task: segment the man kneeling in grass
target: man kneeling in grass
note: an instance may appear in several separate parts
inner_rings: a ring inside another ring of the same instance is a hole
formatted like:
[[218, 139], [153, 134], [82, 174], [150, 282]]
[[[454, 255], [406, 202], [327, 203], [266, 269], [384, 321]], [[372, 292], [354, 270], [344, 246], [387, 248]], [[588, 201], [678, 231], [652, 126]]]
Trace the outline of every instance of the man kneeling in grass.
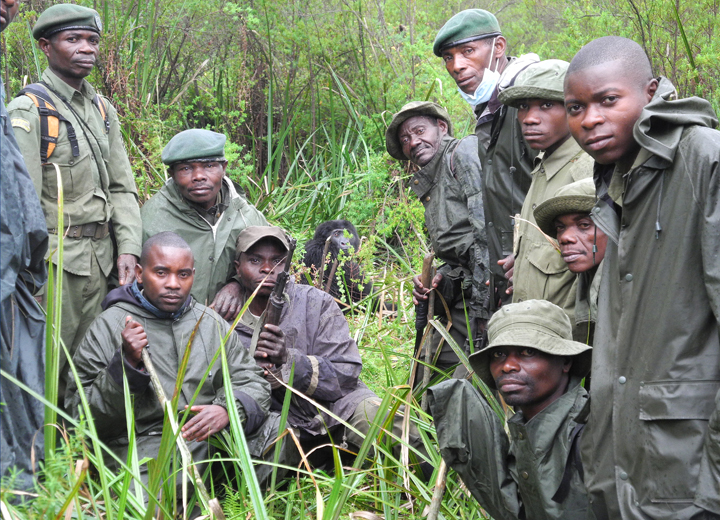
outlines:
[[507, 404], [515, 408], [515, 414], [508, 419], [509, 439], [501, 421], [478, 390], [468, 380], [449, 380], [429, 389], [430, 408], [436, 425], [439, 447], [443, 458], [460, 476], [476, 500], [496, 520], [514, 520], [518, 518], [575, 520], [586, 516], [587, 500], [576, 444], [582, 428], [578, 416], [588, 400], [588, 395], [580, 383], [589, 370], [591, 362], [591, 347], [572, 340], [571, 321], [560, 307], [544, 300], [530, 300], [504, 306], [491, 318], [489, 325], [489, 346], [470, 357], [470, 362], [478, 377], [491, 389], [497, 389]]
[[[209, 364], [231, 327], [215, 312], [194, 300], [190, 295], [194, 276], [194, 260], [189, 245], [173, 232], [162, 232], [145, 241], [133, 282], [110, 292], [103, 303], [104, 310], [91, 325], [73, 358], [99, 438], [124, 462], [128, 458], [128, 443], [124, 391], [124, 376], [134, 403], [134, 421], [138, 459], [157, 457], [161, 441], [164, 413], [141, 358], [143, 347], [148, 349], [166, 396], [173, 396], [180, 363], [192, 336], [192, 347], [178, 401], [179, 414], [188, 406], [194, 414], [182, 428], [182, 436], [186, 440], [195, 461], [207, 460], [209, 451], [208, 439], [228, 426], [228, 402], [237, 409], [246, 434], [251, 434], [263, 423], [270, 403], [270, 385], [262, 378], [262, 371], [253, 361], [234, 334], [230, 334], [225, 344], [233, 394], [228, 400], [223, 385], [222, 359], [216, 360], [200, 390], [198, 385], [208, 370]], [[83, 411], [75, 378], [70, 377], [66, 398], [74, 417], [79, 417]], [[147, 482], [148, 468], [144, 465], [140, 468], [142, 480]], [[108, 464], [116, 469], [117, 464], [108, 457]]]

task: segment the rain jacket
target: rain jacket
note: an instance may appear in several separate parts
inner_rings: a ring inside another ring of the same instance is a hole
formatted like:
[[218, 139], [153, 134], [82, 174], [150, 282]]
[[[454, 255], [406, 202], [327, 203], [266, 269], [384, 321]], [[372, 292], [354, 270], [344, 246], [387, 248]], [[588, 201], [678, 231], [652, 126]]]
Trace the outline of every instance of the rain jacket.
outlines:
[[561, 307], [569, 316], [573, 323], [576, 295], [576, 275], [569, 270], [563, 258], [537, 227], [533, 226], [536, 222], [533, 214], [535, 207], [551, 197], [562, 187], [578, 180], [591, 177], [593, 172], [593, 159], [583, 151], [574, 139], [569, 138], [547, 158], [543, 151], [535, 160], [535, 168], [532, 174], [533, 180], [522, 207], [521, 220], [518, 224], [518, 242], [513, 279], [513, 302], [535, 299], [547, 300]]
[[594, 272], [588, 271], [577, 274], [577, 287], [575, 311], [575, 320], [573, 330], [573, 340], [590, 345], [593, 344], [594, 333], [598, 310], [597, 305], [603, 265], [601, 261]]
[[593, 211], [593, 220], [609, 237], [603, 265], [592, 368], [592, 399], [589, 418], [581, 443], [586, 482], [591, 502], [592, 518], [677, 520], [705, 518], [703, 509], [720, 516], [720, 132], [713, 130], [718, 121], [709, 103], [697, 97], [674, 101], [674, 86], [662, 77], [657, 92], [635, 123], [633, 135], [641, 149], [633, 167], [626, 173], [596, 164], [595, 178], [599, 200]]
[[227, 208], [214, 226], [202, 217], [182, 196], [173, 179], [169, 179], [166, 183], [141, 209], [143, 242], [149, 237], [161, 232], [170, 231], [177, 233], [190, 245], [195, 259], [195, 278], [191, 294], [198, 301], [207, 305], [212, 303], [218, 291], [233, 279], [235, 272], [234, 263], [237, 237], [243, 229], [249, 226], [268, 226], [265, 217], [236, 190], [235, 186], [228, 177], [223, 178], [230, 195]]
[[[481, 394], [466, 380], [449, 380], [429, 389], [430, 410], [435, 422], [441, 454], [446, 463], [459, 474], [473, 496], [494, 520], [576, 520], [585, 518], [587, 499], [576, 456], [570, 457], [577, 450], [573, 443], [577, 424], [576, 419], [587, 402], [588, 396], [577, 377], [572, 377], [567, 392], [526, 423], [520, 411], [508, 420], [509, 438], [504, 429], [503, 424]], [[567, 470], [569, 479], [568, 493], [560, 504], [552, 499], [560, 487]]]
[[[289, 355], [287, 362], [282, 367], [283, 381], [288, 381], [294, 364], [293, 387], [319, 403], [344, 420], [349, 418], [362, 400], [375, 395], [359, 378], [362, 367], [362, 361], [355, 341], [351, 338], [347, 321], [331, 296], [311, 286], [296, 284], [290, 279], [286, 286], [286, 304], [282, 310], [279, 326], [284, 332]], [[288, 423], [301, 431], [301, 437], [326, 434], [328, 429], [339, 423], [307, 401], [294, 396], [289, 410]], [[235, 329], [242, 344], [248, 349], [251, 344], [256, 320], [247, 311]], [[281, 411], [285, 390], [282, 386], [273, 396], [272, 410]]]

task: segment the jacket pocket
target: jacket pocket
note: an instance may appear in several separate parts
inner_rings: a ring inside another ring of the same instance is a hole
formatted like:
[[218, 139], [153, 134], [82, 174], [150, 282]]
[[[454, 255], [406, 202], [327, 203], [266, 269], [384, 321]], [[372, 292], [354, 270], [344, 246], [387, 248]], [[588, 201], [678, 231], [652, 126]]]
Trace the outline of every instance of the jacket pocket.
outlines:
[[563, 259], [561, 255], [548, 243], [539, 243], [532, 246], [528, 252], [527, 257], [529, 263], [546, 275], [554, 275], [563, 273], [568, 271], [567, 263]]
[[715, 397], [720, 389], [720, 381], [666, 381], [664, 382], [647, 382], [642, 384], [639, 393], [639, 402], [640, 406], [639, 419], [644, 421], [663, 420], [709, 420], [710, 416], [715, 408]]

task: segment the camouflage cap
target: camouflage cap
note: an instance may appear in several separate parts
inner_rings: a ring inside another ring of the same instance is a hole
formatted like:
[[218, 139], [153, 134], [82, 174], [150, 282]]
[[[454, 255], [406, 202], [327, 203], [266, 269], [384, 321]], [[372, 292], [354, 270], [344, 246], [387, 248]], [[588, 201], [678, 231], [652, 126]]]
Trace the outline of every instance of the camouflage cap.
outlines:
[[470, 356], [469, 361], [474, 371], [490, 388], [495, 389], [496, 385], [490, 371], [490, 354], [493, 349], [502, 346], [529, 347], [551, 355], [574, 357], [570, 373], [582, 377], [589, 373], [591, 362], [591, 346], [572, 340], [572, 328], [569, 317], [561, 308], [545, 300], [528, 300], [523, 302], [505, 305], [493, 315], [488, 326], [489, 343], [486, 348]]
[[239, 235], [236, 244], [236, 260], [239, 259], [241, 253], [247, 252], [251, 247], [263, 238], [275, 238], [282, 244], [287, 252], [290, 248], [290, 243], [289, 238], [285, 231], [281, 228], [276, 226], [251, 226], [244, 228]]
[[594, 182], [592, 178], [587, 178], [561, 187], [554, 196], [537, 206], [534, 211], [535, 220], [537, 224], [544, 233], [554, 238], [556, 237], [556, 233], [554, 222], [557, 217], [562, 215], [574, 213], [590, 213], [596, 202], [596, 191]]
[[403, 122], [415, 116], [428, 116], [438, 118], [444, 120], [448, 126], [448, 135], [453, 136], [453, 126], [448, 113], [443, 107], [438, 104], [427, 101], [413, 101], [403, 106], [399, 112], [395, 114], [386, 131], [386, 147], [389, 154], [394, 158], [405, 161], [409, 160], [404, 154], [398, 138], [398, 131]]
[[99, 14], [94, 9], [72, 4], [56, 4], [45, 10], [38, 18], [33, 29], [33, 36], [37, 41], [41, 38], [47, 38], [59, 32], [72, 29], [89, 30], [101, 34], [103, 27]]
[[501, 35], [501, 30], [497, 18], [491, 13], [482, 9], [469, 9], [460, 12], [447, 21], [437, 34], [433, 46], [433, 51], [436, 56], [441, 57], [443, 50], [468, 42], [497, 36]]
[[518, 74], [512, 86], [501, 91], [498, 96], [499, 101], [504, 104], [515, 107], [519, 101], [527, 99], [540, 99], [564, 102], [564, 94], [563, 90], [565, 77], [569, 63], [562, 60], [551, 59], [534, 63]]
[[224, 148], [226, 141], [226, 135], [202, 129], [190, 129], [179, 133], [172, 138], [163, 149], [161, 157], [164, 164], [168, 165], [172, 165], [179, 162], [190, 161], [209, 161], [214, 160], [221, 161], [225, 161]]

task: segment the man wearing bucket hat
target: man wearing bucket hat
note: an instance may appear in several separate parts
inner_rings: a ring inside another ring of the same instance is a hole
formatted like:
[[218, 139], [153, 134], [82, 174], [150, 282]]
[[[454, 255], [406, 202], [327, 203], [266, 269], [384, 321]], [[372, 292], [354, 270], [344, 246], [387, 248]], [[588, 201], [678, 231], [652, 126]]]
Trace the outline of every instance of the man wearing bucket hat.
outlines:
[[535, 225], [533, 209], [550, 197], [561, 187], [581, 179], [592, 177], [593, 161], [571, 137], [567, 123], [564, 103], [563, 84], [568, 63], [560, 60], [546, 60], [530, 65], [517, 76], [514, 85], [500, 92], [499, 101], [515, 108], [523, 135], [530, 147], [539, 151], [532, 174], [532, 182], [522, 207], [514, 245], [515, 262], [512, 282], [513, 302], [535, 299], [548, 300], [563, 308], [573, 323], [576, 291], [575, 275], [557, 252], [556, 245], [545, 237]]
[[476, 131], [479, 145], [478, 149], [483, 171], [483, 194], [488, 240], [491, 277], [492, 311], [503, 301], [508, 304], [511, 298], [507, 290], [506, 273], [513, 268], [513, 215], [519, 212], [530, 185], [533, 159], [537, 155], [522, 138], [515, 108], [502, 105], [497, 98], [499, 92], [513, 83], [517, 75], [529, 65], [540, 60], [536, 54], [529, 54], [516, 58], [507, 56], [507, 43], [501, 32], [500, 25], [493, 14], [481, 9], [467, 9], [453, 16], [437, 33], [433, 47], [435, 55], [442, 58], [448, 72], [455, 81], [462, 96], [473, 108], [477, 118]]
[[458, 473], [476, 500], [495, 520], [524, 518], [535, 519], [572, 519], [585, 518], [587, 499], [582, 477], [583, 473], [576, 447], [582, 428], [580, 413], [589, 398], [580, 381], [588, 374], [591, 362], [591, 346], [573, 341], [570, 320], [561, 308], [547, 301], [529, 300], [504, 306], [489, 321], [489, 346], [469, 357], [471, 364], [480, 380], [491, 389], [496, 389], [516, 413], [506, 421], [510, 436], [506, 434], [501, 420], [480, 392], [467, 380], [448, 380], [429, 390], [430, 409], [435, 421], [440, 451], [445, 462]]
[[569, 270], [577, 275], [577, 288], [575, 312], [575, 322], [573, 333], [575, 340], [591, 344], [597, 315], [597, 300], [601, 274], [600, 266], [604, 257], [607, 244], [607, 235], [596, 226], [591, 217], [591, 211], [596, 202], [594, 181], [590, 178], [581, 180], [560, 188], [553, 197], [538, 205], [534, 212], [535, 219], [541, 230], [549, 236], [557, 239], [561, 256], [568, 266]]
[[200, 302], [211, 307], [228, 320], [234, 319], [240, 308], [240, 284], [235, 278], [233, 263], [237, 238], [241, 231], [248, 226], [268, 224], [262, 213], [246, 200], [226, 174], [227, 162], [224, 153], [226, 135], [202, 129], [190, 129], [179, 133], [171, 139], [162, 151], [162, 162], [167, 165], [170, 179], [142, 208], [143, 240], [163, 231], [171, 231], [181, 235], [189, 244], [194, 254], [196, 272], [192, 292], [193, 297]]
[[[97, 61], [102, 28], [100, 17], [95, 10], [72, 4], [57, 4], [45, 10], [39, 17], [33, 29], [33, 35], [48, 61], [48, 67], [42, 74], [41, 82], [25, 87], [9, 106], [12, 126], [42, 206], [49, 235], [48, 255], [54, 264], [59, 264], [58, 239], [64, 234], [62, 296], [62, 323], [60, 335], [72, 355], [93, 320], [101, 311], [101, 302], [107, 293], [110, 274], [117, 267], [119, 285], [131, 282], [141, 246], [141, 225], [136, 187], [121, 133], [117, 112], [108, 99], [99, 95], [85, 79], [91, 72]], [[58, 229], [58, 182], [62, 182], [64, 229]], [[61, 353], [59, 396], [64, 396], [67, 363]]]
[[[461, 348], [467, 348], [468, 328], [465, 316], [467, 308], [472, 334], [482, 332], [489, 314], [485, 305], [487, 299], [488, 257], [483, 207], [480, 164], [477, 153], [477, 138], [473, 135], [460, 140], [453, 137], [453, 126], [446, 109], [434, 103], [417, 101], [406, 104], [393, 118], [386, 132], [386, 144], [388, 152], [392, 157], [404, 161], [409, 160], [421, 168], [413, 174], [410, 186], [425, 208], [425, 220], [433, 250], [437, 258], [443, 262], [430, 287], [423, 287], [419, 276], [414, 277], [414, 304], [427, 300], [429, 291], [434, 288], [443, 296], [451, 312], [452, 327], [449, 332]], [[444, 344], [436, 365], [445, 370], [459, 362], [458, 357], [449, 345]], [[440, 343], [441, 336], [434, 330], [430, 346], [433, 356]], [[444, 324], [449, 322], [439, 301], [435, 308]], [[416, 382], [423, 380], [420, 370], [416, 375]]]

